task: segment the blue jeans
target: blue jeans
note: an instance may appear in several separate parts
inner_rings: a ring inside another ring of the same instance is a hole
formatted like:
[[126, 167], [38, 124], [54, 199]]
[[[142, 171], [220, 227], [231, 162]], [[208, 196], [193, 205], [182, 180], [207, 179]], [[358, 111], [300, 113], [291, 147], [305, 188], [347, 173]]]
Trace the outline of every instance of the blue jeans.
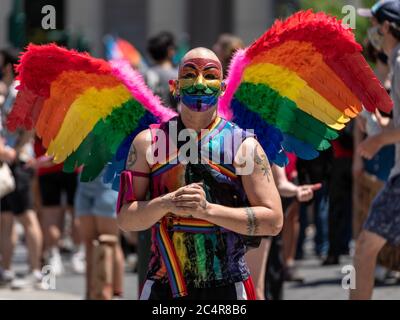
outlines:
[[[328, 216], [329, 208], [328, 191], [327, 187], [324, 183], [322, 188], [314, 193], [314, 198], [313, 211], [314, 223], [316, 228], [316, 232], [314, 240], [315, 248], [315, 253], [318, 255], [326, 255], [328, 251], [329, 246], [328, 235]], [[297, 248], [296, 258], [301, 258], [303, 255], [303, 248], [305, 237], [305, 230], [310, 223], [307, 214], [308, 204], [302, 203], [300, 207], [300, 228], [299, 237], [298, 241]]]

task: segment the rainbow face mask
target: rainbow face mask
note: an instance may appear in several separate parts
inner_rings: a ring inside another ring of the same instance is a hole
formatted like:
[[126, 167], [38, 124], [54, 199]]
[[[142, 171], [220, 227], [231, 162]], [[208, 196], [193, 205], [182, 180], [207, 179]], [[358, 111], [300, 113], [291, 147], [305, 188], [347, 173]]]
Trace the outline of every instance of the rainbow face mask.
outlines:
[[223, 88], [222, 77], [222, 68], [220, 63], [214, 60], [210, 59], [197, 58], [188, 60], [184, 63], [180, 69], [180, 74], [178, 82], [179, 92], [182, 103], [192, 110], [198, 112], [203, 112], [213, 107], [217, 104], [218, 98], [221, 94]]

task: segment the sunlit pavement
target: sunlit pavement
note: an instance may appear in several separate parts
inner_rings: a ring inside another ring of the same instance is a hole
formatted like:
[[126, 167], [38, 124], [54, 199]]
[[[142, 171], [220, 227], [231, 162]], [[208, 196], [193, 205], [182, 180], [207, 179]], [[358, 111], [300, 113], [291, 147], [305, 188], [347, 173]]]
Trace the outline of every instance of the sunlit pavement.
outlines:
[[[347, 300], [349, 296], [349, 290], [343, 288], [341, 283], [348, 284], [348, 280], [350, 274], [349, 270], [355, 271], [352, 268], [352, 258], [349, 256], [342, 256], [340, 260], [340, 265], [332, 266], [321, 266], [322, 261], [313, 254], [314, 248], [312, 239], [314, 235], [315, 231], [313, 227], [309, 227], [306, 231], [306, 238], [304, 248], [304, 252], [305, 256], [303, 260], [297, 262], [299, 275], [304, 278], [303, 283], [287, 282], [284, 287], [284, 300]], [[380, 300], [400, 299], [400, 283], [394, 279], [390, 279], [385, 281], [384, 285], [376, 285], [374, 292], [373, 299]], [[354, 244], [350, 244], [350, 251], [354, 251]]]
[[[340, 266], [329, 266], [321, 267], [321, 261], [313, 257], [309, 257], [302, 261], [299, 261], [299, 274], [304, 277], [304, 283], [297, 283], [291, 282], [285, 284], [284, 299], [287, 300], [344, 300], [348, 299], [349, 291], [342, 288], [342, 279], [350, 273], [342, 273], [342, 269], [344, 266], [352, 264], [352, 260], [349, 256], [342, 258]], [[375, 287], [373, 299], [396, 300], [400, 300], [400, 284], [394, 280], [387, 280], [385, 285], [379, 285]]]
[[[306, 255], [304, 260], [298, 262], [300, 275], [304, 277], [304, 283], [285, 283], [284, 299], [289, 300], [346, 300], [348, 296], [348, 290], [342, 289], [342, 279], [346, 275], [342, 273], [342, 266], [351, 265], [352, 259], [348, 256], [342, 258], [340, 266], [321, 267], [321, 261], [309, 253], [312, 252], [310, 245], [306, 245]], [[0, 299], [25, 300], [30, 300], [34, 299], [43, 300], [82, 300], [84, 296], [84, 276], [73, 273], [70, 267], [70, 263], [68, 258], [65, 254], [63, 258], [66, 271], [62, 276], [56, 278], [56, 289], [47, 291], [41, 290], [13, 290], [0, 288]], [[400, 299], [400, 284], [395, 281], [389, 281], [384, 285], [380, 285], [375, 288], [373, 299]], [[126, 272], [125, 277], [125, 284], [124, 299], [132, 300], [137, 298], [137, 275], [130, 272]], [[14, 256], [14, 266], [17, 273], [22, 274], [27, 272], [26, 259], [26, 248], [19, 243]]]
[[[36, 290], [30, 289], [12, 290], [8, 288], [0, 288], [0, 300], [78, 300], [82, 300], [85, 295], [85, 279], [83, 274], [75, 274], [72, 270], [68, 255], [63, 255], [63, 260], [65, 271], [63, 275], [56, 277], [55, 282], [55, 290]], [[13, 263], [14, 269], [20, 276], [25, 274], [29, 270], [26, 264], [27, 258], [27, 253], [25, 247], [19, 244], [14, 255]], [[124, 295], [124, 299], [128, 299], [130, 300], [137, 299], [137, 275], [131, 272], [125, 272]]]

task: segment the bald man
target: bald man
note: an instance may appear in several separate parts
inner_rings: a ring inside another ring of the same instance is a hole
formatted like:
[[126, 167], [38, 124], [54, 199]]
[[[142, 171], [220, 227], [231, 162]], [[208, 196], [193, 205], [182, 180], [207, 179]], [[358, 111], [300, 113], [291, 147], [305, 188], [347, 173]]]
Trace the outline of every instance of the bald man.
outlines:
[[121, 174], [121, 180], [118, 221], [121, 228], [126, 231], [139, 231], [152, 228], [152, 239], [151, 256], [147, 277], [140, 296], [141, 300], [163, 300], [175, 298], [197, 300], [205, 299], [248, 300], [255, 299], [254, 288], [244, 257], [246, 250], [261, 236], [278, 234], [282, 228], [283, 218], [281, 203], [267, 157], [252, 133], [243, 130], [218, 116], [218, 100], [225, 88], [221, 63], [213, 52], [204, 48], [196, 48], [186, 54], [180, 66], [178, 79], [170, 82], [172, 92], [179, 101], [179, 116], [166, 123], [151, 127], [137, 135], [132, 144], [125, 171]]

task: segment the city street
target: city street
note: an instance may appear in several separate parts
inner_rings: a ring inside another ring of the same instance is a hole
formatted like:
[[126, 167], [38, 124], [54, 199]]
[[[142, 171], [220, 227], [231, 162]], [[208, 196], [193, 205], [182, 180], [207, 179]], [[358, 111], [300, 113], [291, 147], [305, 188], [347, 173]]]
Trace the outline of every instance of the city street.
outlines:
[[[306, 256], [304, 260], [299, 262], [299, 273], [306, 280], [302, 283], [285, 283], [284, 300], [346, 300], [349, 292], [341, 287], [342, 278], [346, 275], [341, 273], [342, 266], [351, 264], [351, 257], [344, 257], [341, 262], [340, 266], [321, 267], [320, 261], [311, 255], [312, 249], [311, 241], [308, 240], [305, 247]], [[0, 288], [0, 299], [12, 299], [23, 300], [27, 299], [50, 300], [82, 300], [84, 296], [84, 276], [72, 273], [69, 261], [64, 254], [64, 264], [66, 269], [66, 273], [56, 279], [56, 290], [43, 291], [37, 290], [13, 290]], [[374, 292], [373, 299], [391, 299], [396, 300], [400, 299], [400, 292], [399, 288], [400, 284], [392, 280], [388, 280], [386, 284], [377, 286]], [[124, 299], [132, 300], [137, 298], [137, 275], [131, 272], [125, 272], [125, 286]], [[17, 248], [14, 258], [14, 266], [18, 273], [22, 273], [26, 272], [26, 249], [20, 244]]]

